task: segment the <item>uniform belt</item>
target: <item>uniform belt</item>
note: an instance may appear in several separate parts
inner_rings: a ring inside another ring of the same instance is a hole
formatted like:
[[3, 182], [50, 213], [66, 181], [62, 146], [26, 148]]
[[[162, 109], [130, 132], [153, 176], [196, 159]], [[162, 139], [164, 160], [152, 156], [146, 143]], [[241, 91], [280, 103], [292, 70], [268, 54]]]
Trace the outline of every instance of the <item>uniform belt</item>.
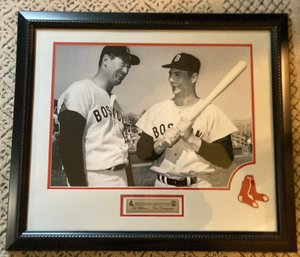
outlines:
[[108, 170], [114, 171], [118, 170], [122, 170], [126, 168], [128, 166], [125, 164], [118, 164], [120, 165], [113, 166], [107, 169]]
[[197, 183], [197, 177], [193, 177], [178, 179], [173, 179], [163, 175], [159, 174], [158, 173], [157, 178], [160, 182], [170, 185], [172, 185], [178, 187], [186, 187], [191, 185]]

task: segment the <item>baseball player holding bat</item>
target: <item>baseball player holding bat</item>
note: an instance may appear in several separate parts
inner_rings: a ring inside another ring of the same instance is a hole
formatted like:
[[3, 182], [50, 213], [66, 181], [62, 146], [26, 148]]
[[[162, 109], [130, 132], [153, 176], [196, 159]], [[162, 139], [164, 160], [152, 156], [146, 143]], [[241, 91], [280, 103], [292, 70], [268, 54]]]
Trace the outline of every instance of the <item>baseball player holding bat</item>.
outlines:
[[[205, 103], [205, 99], [200, 99], [196, 94], [195, 88], [200, 69], [200, 60], [194, 56], [186, 53], [179, 53], [173, 59], [171, 63], [161, 66], [164, 68], [169, 68], [169, 80], [174, 97], [173, 98], [154, 105], [146, 111], [137, 123], [137, 125], [142, 131], [140, 139], [137, 146], [137, 154], [141, 160], [153, 161], [153, 165], [151, 169], [157, 172], [157, 177], [155, 182], [155, 186], [166, 187], [210, 187], [211, 185], [208, 181], [209, 175], [215, 171], [214, 165], [226, 168], [230, 166], [234, 158], [230, 134], [236, 131], [237, 129], [224, 113], [214, 105]], [[198, 110], [203, 103], [205, 105], [200, 112]]]
[[128, 73], [131, 65], [136, 65], [140, 63], [139, 58], [135, 55], [131, 54], [129, 48], [125, 46], [105, 46], [102, 50], [100, 57], [98, 70], [95, 76], [90, 79], [86, 79], [73, 83], [60, 97], [58, 103], [58, 107], [60, 127], [60, 150], [64, 169], [70, 186], [127, 186], [126, 167], [128, 164], [128, 147], [123, 136], [124, 124], [122, 109], [116, 100], [116, 96], [112, 94], [112, 89], [120, 84]]

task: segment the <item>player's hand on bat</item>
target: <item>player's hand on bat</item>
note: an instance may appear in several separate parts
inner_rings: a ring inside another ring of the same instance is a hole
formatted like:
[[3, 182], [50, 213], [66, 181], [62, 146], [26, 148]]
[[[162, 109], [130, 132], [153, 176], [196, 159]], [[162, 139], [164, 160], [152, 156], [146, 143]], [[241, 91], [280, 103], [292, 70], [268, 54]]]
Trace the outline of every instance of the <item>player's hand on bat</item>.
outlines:
[[163, 136], [163, 140], [166, 147], [171, 147], [175, 144], [177, 143], [181, 136], [181, 131], [176, 127], [171, 127], [166, 130]]
[[181, 117], [179, 122], [176, 127], [178, 128], [180, 132], [180, 136], [184, 139], [186, 139], [190, 137], [192, 133], [193, 129], [192, 131], [192, 124], [191, 120], [183, 117]]
[[162, 138], [158, 139], [154, 144], [154, 149], [157, 154], [159, 154], [163, 152], [166, 148], [171, 147], [178, 142], [178, 141], [181, 137], [181, 134], [179, 129], [175, 127], [170, 127], [172, 128], [167, 129], [164, 134]]
[[177, 126], [181, 132], [181, 136], [183, 140], [189, 144], [195, 151], [198, 151], [200, 148], [202, 141], [200, 138], [196, 137], [193, 133], [192, 124], [191, 120], [181, 117], [180, 121]]

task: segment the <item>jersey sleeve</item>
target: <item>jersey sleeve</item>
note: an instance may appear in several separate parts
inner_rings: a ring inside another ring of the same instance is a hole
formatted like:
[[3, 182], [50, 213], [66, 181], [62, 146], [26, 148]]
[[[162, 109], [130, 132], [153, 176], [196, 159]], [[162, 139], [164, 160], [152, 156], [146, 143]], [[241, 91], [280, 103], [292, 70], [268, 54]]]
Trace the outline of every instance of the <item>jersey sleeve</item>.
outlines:
[[203, 119], [203, 118], [207, 121], [205, 125], [206, 126], [207, 134], [202, 138], [206, 141], [210, 143], [227, 136], [237, 131], [236, 127], [228, 117], [217, 107], [213, 105], [210, 105], [202, 118], [200, 115], [199, 119]]
[[152, 107], [146, 111], [141, 117], [136, 124], [136, 126], [140, 128], [143, 132], [154, 138], [153, 132], [152, 127], [153, 129], [153, 122], [155, 119], [154, 110], [153, 112], [153, 107]]
[[87, 186], [84, 169], [83, 150], [82, 143], [82, 139], [84, 131], [86, 120], [82, 116], [75, 112], [67, 110], [59, 114], [60, 130], [60, 136], [59, 145], [62, 162], [66, 176], [67, 176], [69, 184], [72, 186]]
[[83, 118], [87, 119], [87, 117], [89, 109], [89, 100], [88, 102], [89, 97], [88, 96], [89, 92], [88, 88], [84, 83], [80, 82], [76, 82], [70, 86], [62, 95], [59, 99], [58, 104], [59, 108], [59, 112], [61, 112], [65, 110], [68, 110], [76, 112], [80, 114]]

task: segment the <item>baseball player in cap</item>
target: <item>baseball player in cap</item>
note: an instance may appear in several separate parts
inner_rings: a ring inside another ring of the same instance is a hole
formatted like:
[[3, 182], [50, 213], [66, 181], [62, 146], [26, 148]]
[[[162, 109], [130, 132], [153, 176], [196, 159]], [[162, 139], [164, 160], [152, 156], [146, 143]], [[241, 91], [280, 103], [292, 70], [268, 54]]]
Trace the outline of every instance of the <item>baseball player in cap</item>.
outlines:
[[129, 48], [125, 46], [105, 46], [102, 50], [99, 61], [98, 70], [94, 77], [75, 82], [61, 95], [58, 101], [58, 107], [60, 127], [60, 150], [64, 169], [68, 182], [70, 186], [127, 186], [127, 180], [125, 168], [128, 164], [128, 148], [123, 136], [124, 125], [122, 109], [116, 100], [116, 96], [112, 92], [113, 88], [121, 83], [128, 73], [131, 65], [137, 65], [141, 62], [136, 55], [131, 54]]
[[[146, 111], [137, 123], [137, 125], [142, 131], [140, 139], [137, 146], [137, 154], [141, 160], [153, 160], [153, 165], [151, 169], [157, 172], [157, 178], [155, 182], [155, 186], [186, 187], [210, 187], [209, 176], [214, 170], [214, 165], [226, 168], [230, 166], [233, 160], [233, 153], [230, 134], [237, 129], [223, 112], [215, 106], [211, 104], [192, 122], [179, 117], [186, 117], [185, 113], [189, 113], [199, 102], [204, 101], [196, 95], [195, 87], [198, 78], [201, 64], [199, 59], [192, 55], [185, 53], [179, 53], [173, 59], [171, 63], [161, 66], [164, 68], [169, 68], [169, 81], [174, 97], [171, 99], [155, 104]], [[184, 129], [179, 129], [177, 124], [183, 125]]]

